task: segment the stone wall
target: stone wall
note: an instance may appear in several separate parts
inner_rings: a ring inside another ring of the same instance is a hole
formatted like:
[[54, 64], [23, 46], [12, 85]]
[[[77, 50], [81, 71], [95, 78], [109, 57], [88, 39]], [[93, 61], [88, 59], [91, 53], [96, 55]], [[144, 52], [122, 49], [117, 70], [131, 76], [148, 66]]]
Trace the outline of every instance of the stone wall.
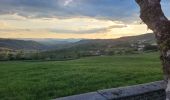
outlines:
[[146, 83], [148, 84], [143, 84], [132, 86], [116, 88], [109, 89], [96, 91], [97, 92], [93, 92], [77, 95], [66, 97], [54, 99], [55, 100], [165, 100], [165, 85], [163, 81], [156, 81], [158, 82]]
[[157, 90], [159, 91], [154, 91], [142, 94], [130, 96], [122, 97], [115, 99], [107, 99], [110, 100], [165, 100], [165, 91], [163, 90]]

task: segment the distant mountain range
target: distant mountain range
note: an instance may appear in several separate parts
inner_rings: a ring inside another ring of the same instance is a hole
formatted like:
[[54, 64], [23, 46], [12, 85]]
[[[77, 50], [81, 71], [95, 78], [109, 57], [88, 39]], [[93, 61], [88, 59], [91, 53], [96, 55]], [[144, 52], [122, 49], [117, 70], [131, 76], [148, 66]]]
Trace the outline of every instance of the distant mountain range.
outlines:
[[0, 39], [0, 48], [6, 48], [16, 50], [41, 50], [46, 49], [45, 45], [42, 44], [34, 41], [19, 40], [11, 39]]
[[51, 45], [60, 44], [64, 44], [77, 42], [83, 39], [76, 39], [72, 38], [68, 39], [60, 39], [46, 38], [24, 38], [20, 40], [29, 40], [37, 42], [44, 44]]
[[135, 36], [133, 36], [123, 37], [115, 39], [87, 39], [81, 40], [77, 42], [73, 43], [71, 43], [65, 47], [61, 47], [64, 48], [72, 49], [81, 50], [87, 50], [85, 49], [92, 50], [97, 50], [103, 48], [111, 48], [124, 47], [128, 47], [132, 44], [137, 43], [141, 41], [146, 41], [144, 42], [149, 43], [151, 44], [156, 43], [154, 34], [152, 33], [148, 33], [146, 34]]
[[100, 48], [115, 47], [124, 47], [128, 46], [133, 43], [140, 41], [145, 41], [149, 43], [155, 43], [154, 34], [150, 33], [141, 35], [135, 36], [133, 36], [123, 37], [115, 39], [82, 39], [84, 40], [78, 39], [58, 39], [25, 39], [21, 40], [15, 39], [0, 39], [0, 48], [5, 48], [17, 50], [49, 50], [66, 49], [70, 49], [68, 48], [80, 50], [89, 49], [89, 50], [92, 49], [92, 50]]

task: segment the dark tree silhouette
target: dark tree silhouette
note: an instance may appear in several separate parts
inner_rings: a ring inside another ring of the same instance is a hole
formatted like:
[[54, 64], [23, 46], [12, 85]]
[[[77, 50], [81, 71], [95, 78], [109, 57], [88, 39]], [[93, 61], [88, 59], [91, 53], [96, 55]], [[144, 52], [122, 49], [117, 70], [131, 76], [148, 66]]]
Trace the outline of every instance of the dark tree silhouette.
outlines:
[[136, 1], [140, 7], [140, 13], [141, 13], [140, 17], [144, 23], [148, 26], [149, 29], [153, 30], [154, 33], [157, 40], [157, 42], [159, 46], [161, 56], [160, 57], [162, 62], [164, 75], [165, 80], [167, 84], [166, 91], [167, 95], [166, 100], [170, 100], [170, 22], [164, 14], [161, 8], [161, 3], [160, 5], [161, 0], [136, 0]]

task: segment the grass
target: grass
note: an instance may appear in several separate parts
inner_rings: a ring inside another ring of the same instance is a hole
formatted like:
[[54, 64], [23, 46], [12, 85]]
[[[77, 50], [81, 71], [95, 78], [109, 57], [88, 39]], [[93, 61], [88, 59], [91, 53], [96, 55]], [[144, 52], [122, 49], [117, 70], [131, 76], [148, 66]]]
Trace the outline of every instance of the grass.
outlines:
[[93, 57], [80, 59], [76, 60], [66, 61], [58, 61], [38, 62], [14, 61], [4, 62], [0, 62], [0, 99], [5, 100], [46, 100], [53, 99], [59, 97], [88, 92], [103, 89], [138, 84], [143, 83], [160, 80], [162, 79], [161, 65], [159, 60], [158, 53], [146, 53], [144, 54], [109, 56]]

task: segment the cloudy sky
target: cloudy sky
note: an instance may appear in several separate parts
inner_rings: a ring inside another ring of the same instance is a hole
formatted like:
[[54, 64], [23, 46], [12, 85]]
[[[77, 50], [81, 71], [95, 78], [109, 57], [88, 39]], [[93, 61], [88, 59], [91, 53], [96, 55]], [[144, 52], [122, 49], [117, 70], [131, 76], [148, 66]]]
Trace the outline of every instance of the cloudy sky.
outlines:
[[[0, 0], [0, 38], [65, 38], [63, 39], [70, 38], [90, 38], [94, 39], [98, 38], [103, 39], [112, 38], [116, 38], [124, 36], [143, 34], [149, 32], [153, 32], [147, 28], [144, 24], [141, 24], [141, 20], [139, 18], [139, 9], [137, 5], [134, 0]], [[170, 12], [167, 11], [170, 9], [170, 0], [162, 0], [163, 9], [167, 17], [170, 17]]]

